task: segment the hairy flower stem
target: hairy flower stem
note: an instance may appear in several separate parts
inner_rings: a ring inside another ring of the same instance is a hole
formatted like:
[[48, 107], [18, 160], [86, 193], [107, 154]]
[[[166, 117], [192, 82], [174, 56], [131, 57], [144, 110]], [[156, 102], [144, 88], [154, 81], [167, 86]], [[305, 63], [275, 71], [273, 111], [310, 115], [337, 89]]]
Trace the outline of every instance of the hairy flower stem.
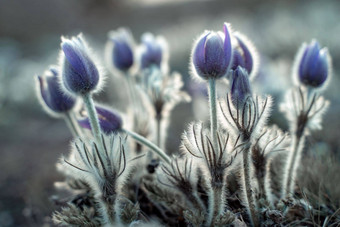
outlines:
[[201, 199], [199, 197], [197, 193], [198, 192], [191, 192], [193, 193], [186, 194], [186, 196], [188, 200], [196, 210], [203, 212], [205, 211], [205, 206]]
[[72, 118], [71, 111], [68, 111], [68, 112], [64, 114], [64, 119], [67, 125], [71, 132], [73, 137], [80, 137], [79, 132], [76, 127]]
[[128, 91], [129, 91], [130, 101], [134, 108], [133, 109], [133, 110], [135, 114], [137, 113], [136, 108], [139, 108], [139, 102], [137, 102], [137, 97], [135, 89], [135, 82], [132, 77], [132, 75], [128, 74], [126, 76], [126, 80]]
[[170, 157], [166, 154], [165, 155], [164, 151], [150, 141], [143, 137], [144, 136], [139, 135], [136, 133], [125, 129], [121, 129], [122, 132], [124, 132], [130, 136], [135, 140], [140, 143], [140, 144], [145, 146], [149, 148], [156, 154], [164, 161], [169, 164], [171, 163], [171, 161]]
[[216, 93], [216, 80], [214, 79], [209, 79], [209, 95], [210, 113], [210, 127], [211, 135], [213, 142], [213, 144], [216, 148], [218, 144], [217, 141], [217, 133], [216, 135], [217, 129], [217, 109], [216, 105], [217, 100]]
[[105, 224], [104, 226], [108, 226], [107, 227], [111, 226], [115, 226], [116, 223], [115, 218], [116, 217], [115, 210], [115, 202], [111, 203], [102, 199], [99, 204], [100, 204], [102, 212], [101, 213], [103, 220]]
[[161, 128], [162, 118], [161, 114], [157, 114], [156, 119], [157, 129], [156, 127], [157, 133], [157, 138], [156, 136], [157, 141], [156, 142], [158, 143], [156, 143], [158, 147], [162, 147], [161, 144]]
[[250, 148], [251, 144], [249, 140], [250, 139], [247, 139], [248, 141], [245, 145], [243, 152], [243, 185], [246, 196], [245, 195], [246, 204], [249, 214], [251, 225], [256, 227], [259, 226], [259, 222], [258, 217], [256, 211], [256, 206], [257, 206], [254, 194], [251, 187], [251, 159]]
[[304, 130], [300, 133], [294, 133], [293, 141], [288, 158], [285, 171], [284, 181], [283, 185], [282, 198], [285, 198], [293, 195], [294, 191], [295, 182], [296, 176], [296, 172], [298, 165], [300, 161], [302, 151], [305, 137], [303, 132]]
[[268, 163], [266, 165], [266, 169], [264, 178], [263, 182], [264, 181], [263, 185], [265, 196], [271, 207], [272, 208], [274, 208], [273, 193], [272, 194], [271, 179], [271, 174], [270, 172], [271, 168], [272, 160], [268, 160]]
[[224, 193], [223, 186], [212, 186], [209, 198], [209, 212], [208, 217], [207, 226], [214, 226], [214, 218], [216, 218], [219, 213], [221, 213], [225, 199], [224, 198]]
[[86, 107], [87, 111], [91, 126], [92, 133], [96, 141], [96, 143], [100, 145], [102, 149], [101, 149], [103, 152], [103, 146], [101, 138], [101, 130], [97, 113], [95, 109], [94, 103], [92, 97], [93, 96], [89, 93], [87, 93], [82, 96], [84, 103]]

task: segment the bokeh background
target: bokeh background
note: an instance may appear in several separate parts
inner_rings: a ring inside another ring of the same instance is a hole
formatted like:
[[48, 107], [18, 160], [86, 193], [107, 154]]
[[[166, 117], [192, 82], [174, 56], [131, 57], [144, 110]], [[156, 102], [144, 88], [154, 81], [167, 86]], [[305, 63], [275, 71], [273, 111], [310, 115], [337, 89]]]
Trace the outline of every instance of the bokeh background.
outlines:
[[[51, 212], [56, 208], [51, 197], [54, 193], [53, 182], [63, 179], [54, 167], [61, 154], [67, 154], [71, 135], [63, 121], [51, 118], [43, 111], [36, 98], [34, 76], [43, 72], [51, 64], [57, 63], [61, 35], [71, 36], [83, 32], [99, 58], [103, 58], [107, 32], [125, 26], [131, 29], [137, 42], [145, 31], [164, 36], [169, 42], [171, 69], [180, 72], [186, 82], [186, 87], [190, 87], [190, 78], [188, 70], [188, 63], [193, 40], [204, 30], [221, 30], [223, 22], [230, 22], [235, 30], [243, 32], [253, 41], [260, 53], [261, 59], [261, 68], [259, 76], [254, 83], [257, 90], [273, 95], [278, 104], [291, 84], [291, 68], [295, 53], [302, 42], [317, 38], [323, 45], [328, 47], [333, 58], [334, 68], [332, 82], [325, 92], [325, 96], [333, 102], [323, 122], [324, 130], [313, 134], [307, 141], [308, 152], [316, 151], [317, 155], [331, 155], [335, 160], [339, 159], [340, 114], [339, 83], [340, 38], [340, 1], [298, 1], [242, 0], [77, 0], [0, 0], [0, 226], [40, 226], [48, 222]], [[187, 124], [196, 117], [192, 104], [182, 104], [175, 108], [170, 126], [167, 145], [169, 150], [177, 150], [181, 133]], [[118, 108], [123, 107], [117, 100], [125, 95], [109, 86], [122, 82], [112, 80], [98, 100], [110, 103]], [[274, 106], [272, 121], [287, 129], [283, 116], [278, 112], [278, 107]], [[333, 180], [340, 180], [339, 176]]]

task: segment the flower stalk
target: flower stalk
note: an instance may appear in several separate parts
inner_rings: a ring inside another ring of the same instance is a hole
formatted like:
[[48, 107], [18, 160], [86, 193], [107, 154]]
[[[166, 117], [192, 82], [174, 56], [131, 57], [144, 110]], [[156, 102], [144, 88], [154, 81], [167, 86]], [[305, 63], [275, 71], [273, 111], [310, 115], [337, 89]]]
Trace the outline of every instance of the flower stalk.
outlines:
[[171, 163], [171, 160], [169, 156], [161, 149], [150, 141], [143, 137], [144, 136], [139, 135], [136, 133], [125, 129], [121, 129], [121, 131], [127, 134], [142, 145], [143, 145], [149, 148], [156, 154], [164, 161], [169, 164]]
[[92, 97], [93, 96], [89, 93], [87, 93], [82, 96], [82, 97], [87, 110], [88, 115], [91, 126], [92, 133], [97, 143], [98, 144], [102, 144], [101, 135], [101, 130], [98, 117], [97, 111], [96, 111]]

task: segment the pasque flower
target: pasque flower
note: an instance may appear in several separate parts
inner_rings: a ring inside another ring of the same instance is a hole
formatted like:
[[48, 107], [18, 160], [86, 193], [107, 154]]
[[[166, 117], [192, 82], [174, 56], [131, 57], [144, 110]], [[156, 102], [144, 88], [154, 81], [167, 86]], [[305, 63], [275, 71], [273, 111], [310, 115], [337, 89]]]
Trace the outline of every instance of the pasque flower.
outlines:
[[230, 30], [228, 27], [228, 24], [224, 23], [224, 33], [218, 32], [208, 31], [202, 34], [194, 46], [192, 54], [192, 59], [193, 69], [196, 75], [204, 79], [208, 79], [212, 78], [216, 79], [226, 75], [229, 71], [232, 61], [232, 56], [233, 54], [231, 41]]
[[298, 78], [301, 83], [308, 86], [315, 87], [319, 87], [323, 85], [327, 79], [329, 75], [330, 56], [329, 56], [327, 48], [321, 48], [319, 43], [315, 39], [309, 44], [303, 44], [296, 60], [298, 65], [297, 69]]
[[239, 66], [233, 71], [231, 89], [231, 95], [232, 101], [236, 107], [237, 104], [240, 108], [241, 108], [248, 98], [249, 97], [251, 97], [251, 89], [249, 81], [249, 77], [246, 69], [245, 69], [240, 66]]
[[57, 114], [62, 113], [69, 111], [74, 107], [76, 100], [72, 97], [67, 96], [62, 90], [59, 81], [59, 73], [56, 67], [52, 67], [45, 72], [43, 76], [39, 76], [37, 77], [39, 85], [37, 86], [38, 90], [38, 96], [41, 97], [41, 103], [47, 110]]
[[122, 28], [121, 28], [116, 31], [112, 32], [109, 33], [109, 39], [108, 46], [107, 46], [110, 64], [113, 64], [114, 67], [121, 71], [126, 71], [130, 69], [133, 65], [134, 63], [133, 37], [129, 30]]
[[236, 33], [233, 33], [233, 37], [234, 37], [236, 42], [233, 46], [233, 61], [231, 69], [236, 70], [238, 66], [240, 66], [247, 70], [248, 74], [249, 74], [250, 78], [253, 78], [257, 72], [257, 68], [259, 64], [258, 61], [259, 58], [256, 50], [254, 46], [247, 38], [247, 37], [242, 34], [238, 32], [234, 32]]
[[86, 43], [81, 34], [76, 37], [72, 37], [71, 39], [62, 38], [61, 48], [62, 48], [61, 60], [62, 70], [62, 78], [63, 84], [67, 91], [73, 94], [79, 95], [83, 95], [95, 90], [98, 86], [100, 79], [100, 74], [98, 69], [92, 57], [88, 47]]
[[[98, 115], [99, 123], [100, 126], [102, 131], [107, 134], [113, 133], [118, 131], [118, 130], [122, 128], [122, 119], [119, 114], [115, 111], [107, 107], [96, 105], [95, 108]], [[79, 125], [84, 128], [91, 129], [90, 119], [86, 117], [86, 118], [79, 120], [78, 121]]]
[[141, 68], [144, 69], [152, 67], [152, 66], [161, 67], [161, 64], [164, 59], [165, 55], [165, 42], [162, 37], [158, 37], [156, 38], [153, 34], [149, 33], [147, 33], [142, 36], [141, 42], [142, 41], [141, 45], [142, 49], [141, 51], [140, 60]]

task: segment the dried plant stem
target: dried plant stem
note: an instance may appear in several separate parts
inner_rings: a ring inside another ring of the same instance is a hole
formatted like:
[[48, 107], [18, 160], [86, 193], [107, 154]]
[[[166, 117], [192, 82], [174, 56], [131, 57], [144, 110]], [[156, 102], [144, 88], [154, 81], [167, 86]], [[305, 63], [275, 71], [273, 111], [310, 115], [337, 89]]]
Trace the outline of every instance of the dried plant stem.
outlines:
[[92, 133], [96, 141], [96, 143], [100, 145], [102, 149], [100, 150], [103, 150], [103, 146], [101, 138], [101, 130], [97, 113], [95, 109], [94, 103], [92, 97], [93, 96], [89, 93], [87, 93], [82, 96], [84, 103], [86, 107], [87, 111], [91, 126]]
[[122, 132], [124, 132], [130, 136], [135, 140], [140, 143], [140, 144], [145, 146], [149, 148], [156, 154], [164, 161], [169, 164], [171, 163], [171, 160], [169, 156], [161, 149], [150, 141], [143, 137], [144, 136], [139, 135], [136, 133], [125, 129], [121, 129]]
[[248, 141], [244, 148], [243, 153], [243, 185], [245, 193], [246, 206], [247, 206], [249, 214], [251, 224], [256, 227], [259, 226], [259, 222], [258, 217], [256, 211], [256, 202], [254, 194], [251, 187], [251, 165], [250, 142], [248, 139]]
[[217, 133], [216, 135], [217, 129], [217, 106], [216, 101], [217, 103], [216, 90], [216, 80], [214, 79], [209, 79], [209, 84], [208, 88], [209, 92], [209, 96], [210, 114], [210, 127], [211, 135], [213, 142], [214, 147], [217, 147], [218, 143], [217, 142]]
[[294, 133], [292, 144], [288, 158], [286, 164], [285, 174], [284, 179], [282, 195], [282, 199], [293, 195], [294, 191], [295, 182], [296, 176], [296, 172], [298, 165], [300, 161], [301, 155], [302, 149], [303, 151], [304, 139], [305, 137], [302, 131], [302, 134], [298, 133]]

